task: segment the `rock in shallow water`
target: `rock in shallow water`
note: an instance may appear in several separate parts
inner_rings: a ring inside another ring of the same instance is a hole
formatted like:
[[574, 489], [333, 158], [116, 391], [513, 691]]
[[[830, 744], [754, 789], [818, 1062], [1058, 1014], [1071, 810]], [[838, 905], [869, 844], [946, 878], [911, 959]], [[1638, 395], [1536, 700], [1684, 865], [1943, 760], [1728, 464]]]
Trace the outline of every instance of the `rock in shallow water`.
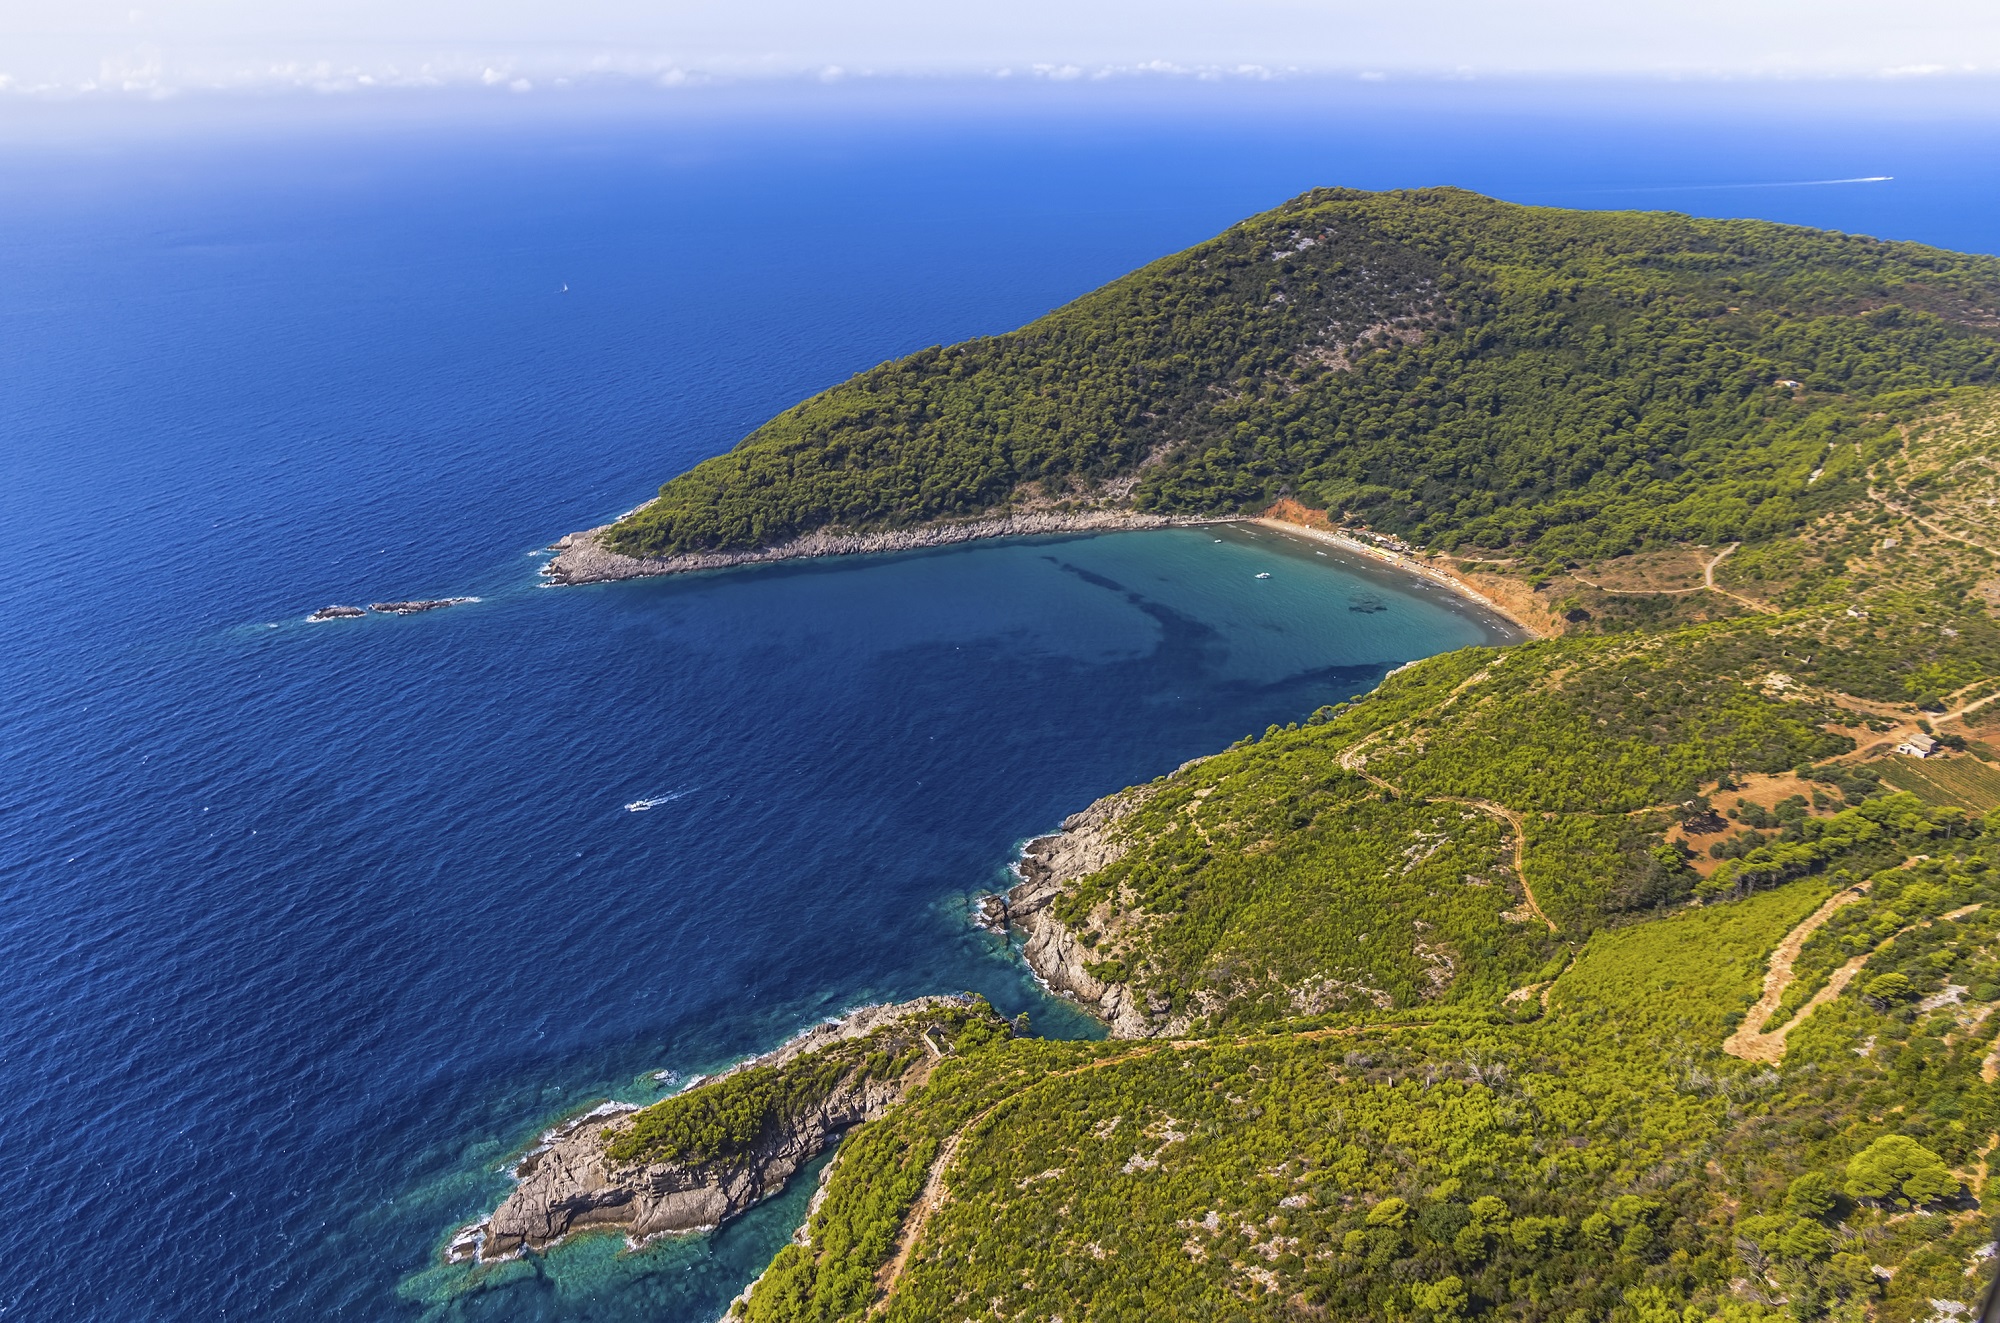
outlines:
[[[451, 597], [453, 598], [381, 602], [372, 603], [369, 609], [379, 613], [399, 615], [411, 615], [479, 600], [475, 597]], [[339, 608], [344, 611], [352, 609]]]

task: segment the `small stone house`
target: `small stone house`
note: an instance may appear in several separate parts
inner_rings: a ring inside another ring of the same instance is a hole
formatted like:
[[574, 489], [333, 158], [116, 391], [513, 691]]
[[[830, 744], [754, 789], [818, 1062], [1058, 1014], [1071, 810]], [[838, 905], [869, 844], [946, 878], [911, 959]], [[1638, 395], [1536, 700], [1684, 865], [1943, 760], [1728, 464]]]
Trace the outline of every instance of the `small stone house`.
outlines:
[[1933, 755], [1938, 747], [1937, 742], [1932, 735], [1920, 733], [1911, 736], [1895, 747], [1897, 753], [1918, 758], [1927, 758]]

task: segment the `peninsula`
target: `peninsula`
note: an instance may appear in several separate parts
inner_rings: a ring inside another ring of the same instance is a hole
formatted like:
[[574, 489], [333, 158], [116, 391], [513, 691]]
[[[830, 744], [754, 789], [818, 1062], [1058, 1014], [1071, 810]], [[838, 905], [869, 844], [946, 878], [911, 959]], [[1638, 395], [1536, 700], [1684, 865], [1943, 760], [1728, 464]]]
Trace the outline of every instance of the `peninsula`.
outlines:
[[901, 1004], [864, 1007], [807, 1031], [780, 1047], [645, 1109], [607, 1103], [549, 1132], [513, 1169], [518, 1186], [492, 1215], [460, 1229], [447, 1254], [455, 1262], [491, 1263], [549, 1247], [572, 1233], [593, 1228], [620, 1228], [634, 1244], [664, 1234], [711, 1229], [781, 1189], [795, 1173], [849, 1128], [876, 1119], [918, 1087], [942, 1057], [1009, 1035], [1011, 1028], [976, 997], [934, 997]]
[[950, 1047], [918, 1061], [906, 1032], [878, 1069], [835, 1045], [796, 1104], [757, 1104], [707, 1141], [696, 1115], [737, 1116], [731, 1085], [706, 1085], [647, 1114], [590, 1117], [535, 1156], [479, 1251], [542, 1243], [593, 1220], [644, 1234], [724, 1217], [848, 1126], [807, 1224], [732, 1310], [749, 1320], [1598, 1319], [1652, 1323], [1963, 1319], [1994, 1269], [1988, 1163], [2000, 1137], [2000, 259], [1758, 222], [1533, 209], [1443, 188], [1380, 194], [1318, 189], [1015, 331], [886, 363], [789, 409], [620, 520], [566, 540], [549, 573], [566, 583], [1004, 535], [1260, 516], [1363, 543], [1482, 592], [1545, 637], [1414, 662], [1377, 687], [1087, 806], [1024, 852], [1018, 884], [984, 908], [1046, 980], [1111, 1026], [1102, 1044], [1018, 1038], [964, 1005]]

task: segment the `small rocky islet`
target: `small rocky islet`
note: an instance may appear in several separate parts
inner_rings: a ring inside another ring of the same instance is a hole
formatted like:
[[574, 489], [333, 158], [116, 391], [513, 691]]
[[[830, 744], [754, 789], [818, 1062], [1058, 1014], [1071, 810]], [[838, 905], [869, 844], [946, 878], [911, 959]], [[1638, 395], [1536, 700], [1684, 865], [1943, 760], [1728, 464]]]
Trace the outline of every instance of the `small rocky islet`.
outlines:
[[479, 601], [477, 597], [461, 596], [449, 598], [375, 602], [366, 608], [336, 604], [318, 609], [307, 617], [308, 622], [318, 622], [365, 617], [370, 612], [400, 616], [419, 614], [456, 605]]

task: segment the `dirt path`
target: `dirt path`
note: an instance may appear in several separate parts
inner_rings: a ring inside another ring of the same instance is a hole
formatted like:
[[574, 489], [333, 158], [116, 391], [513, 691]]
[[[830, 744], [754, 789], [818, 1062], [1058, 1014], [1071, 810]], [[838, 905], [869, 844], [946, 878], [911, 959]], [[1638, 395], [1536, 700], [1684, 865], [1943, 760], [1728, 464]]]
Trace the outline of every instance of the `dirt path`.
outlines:
[[[1032, 1090], [1053, 1082], [1109, 1066], [1131, 1061], [1162, 1051], [1167, 1045], [1151, 1044], [1123, 1053], [1094, 1060], [1083, 1065], [1035, 1080], [1023, 1089], [998, 1100], [960, 1126], [941, 1147], [928, 1172], [924, 1188], [906, 1218], [899, 1234], [896, 1255], [876, 1274], [880, 1296], [870, 1311], [872, 1317], [884, 1312], [931, 1215], [944, 1203], [948, 1195], [945, 1179], [963, 1140], [1000, 1109], [1016, 1102]], [[1200, 1045], [1192, 1041], [1186, 1046]]]
[[[1961, 1032], [1954, 1036], [1948, 1036], [1946, 1040], [1948, 1044], [1979, 1036], [1982, 1028], [1992, 1014], [1994, 1007], [1989, 1005], [1979, 1009]], [[2000, 1078], [2000, 1041], [1996, 1041], [1984, 1058], [1981, 1067], [1981, 1079], [1990, 1084]]]
[[[1455, 803], [1472, 807], [1504, 822], [1513, 834], [1513, 867], [1529, 910], [1554, 934], [1560, 929], [1540, 906], [1527, 879], [1525, 869], [1525, 823], [1518, 812], [1492, 801], [1454, 796], [1434, 796], [1424, 801], [1435, 803]], [[1405, 797], [1402, 790], [1386, 780], [1365, 770], [1365, 752], [1373, 737], [1342, 751], [1338, 759], [1342, 768], [1399, 797]]]
[[1703, 569], [1704, 583], [1699, 586], [1669, 589], [1611, 589], [1570, 570], [1568, 576], [1606, 595], [1617, 596], [1689, 595], [1697, 592], [1710, 591], [1729, 598], [1755, 611], [1765, 614], [1777, 614], [1780, 608], [1738, 594], [1717, 584], [1714, 577], [1716, 568], [1741, 545], [1732, 543], [1706, 562]]
[[2000, 690], [1949, 711], [1939, 717], [1937, 721], [1949, 721], [1962, 719], [1967, 714], [2000, 700]]
[[1554, 978], [1530, 984], [1513, 990], [1503, 998], [1503, 1004], [1537, 999], [1541, 1010], [1547, 1013], [1553, 988], [1564, 974], [1574, 967], [1575, 953], [1572, 943], [1572, 949], [1566, 953], [1563, 969]]
[[1525, 865], [1525, 825], [1520, 813], [1495, 802], [1469, 798], [1440, 796], [1430, 801], [1464, 804], [1503, 821], [1513, 833], [1513, 867], [1529, 910], [1546, 925], [1549, 932], [1558, 933], [1558, 927], [1539, 905], [1526, 876]]
[[1779, 607], [1743, 596], [1716, 584], [1715, 573], [1717, 567], [1741, 545], [1733, 543], [1707, 562], [1704, 568], [1704, 584], [1707, 589], [1720, 594], [1763, 614], [1779, 614]]
[[1716, 567], [1739, 547], [1740, 543], [1732, 543], [1708, 561], [1704, 567], [1704, 586], [1711, 590], [1718, 590], [1714, 580], [1714, 574]]
[[[1949, 723], [1962, 720], [1968, 715], [2000, 700], [2000, 690], [1937, 715], [1910, 716], [1907, 709], [1899, 712], [1892, 708], [1885, 708], [1877, 714], [1892, 718], [1896, 723], [1890, 730], [1876, 734], [1870, 740], [1857, 742], [1857, 748], [1849, 753], [1837, 756], [1829, 761], [1846, 764], [1855, 764], [1871, 760], [1871, 751], [1883, 744], [1894, 746], [1922, 732], [1917, 723], [1920, 719], [1928, 722], [1934, 731]], [[1965, 688], [1975, 688], [1987, 682], [1983, 680]], [[1860, 703], [1841, 694], [1850, 703]], [[1945, 700], [1951, 702], [1956, 693]]]
[[1840, 994], [1872, 953], [1867, 953], [1843, 965], [1826, 987], [1784, 1025], [1766, 1034], [1760, 1028], [1777, 1009], [1794, 976], [1794, 965], [1806, 940], [1841, 908], [1863, 898], [1864, 892], [1851, 888], [1834, 895], [1788, 933], [1773, 952], [1760, 999], [1746, 1015], [1740, 1027], [1724, 1041], [1723, 1051], [1743, 1059], [1775, 1064], [1782, 1059], [1786, 1037], [1791, 1029], [1802, 1023], [1820, 1005]]
[[[1869, 487], [1869, 497], [1885, 508], [1910, 521], [1931, 534], [1990, 555], [2000, 555], [2000, 548], [1940, 526], [1919, 515], [1898, 500], [1892, 498], [1874, 487]], [[1899, 490], [1896, 495], [1903, 496]]]
[[[1976, 1153], [1963, 1171], [1954, 1169], [1953, 1173], [1972, 1192], [1976, 1199], [1983, 1199], [1991, 1180], [1991, 1155], [2000, 1143], [2000, 1133], [1988, 1138], [1986, 1142]], [[1976, 1210], [1971, 1216], [1977, 1217]]]
[[[1825, 985], [1788, 1022], [1767, 1034], [1755, 1031], [1777, 1008], [1792, 978], [1793, 966], [1806, 939], [1838, 909], [1861, 898], [1866, 893], [1864, 884], [1833, 896], [1788, 935], [1773, 954], [1762, 997], [1746, 1016], [1742, 1026], [1724, 1042], [1724, 1051], [1741, 1058], [1775, 1064], [1782, 1059], [1788, 1033], [1803, 1024], [1820, 1007], [1840, 996], [1874, 954], [1906, 933], [1940, 922], [1955, 921], [1982, 908], [1983, 902], [1963, 906], [1942, 915], [1906, 925], [1840, 966]], [[1982, 1078], [1991, 1067], [2000, 1075], [2000, 1047], [1982, 1065]]]

